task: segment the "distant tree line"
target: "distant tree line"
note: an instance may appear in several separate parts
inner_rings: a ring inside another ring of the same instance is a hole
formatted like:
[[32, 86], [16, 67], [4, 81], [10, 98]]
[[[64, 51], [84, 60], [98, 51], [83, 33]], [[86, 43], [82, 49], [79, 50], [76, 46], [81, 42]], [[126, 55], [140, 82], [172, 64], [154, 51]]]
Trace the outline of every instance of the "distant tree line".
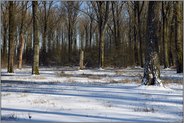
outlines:
[[[33, 74], [39, 74], [39, 66], [67, 66], [65, 65], [74, 66], [80, 64], [80, 68], [89, 67], [99, 67], [101, 68], [111, 66], [111, 67], [144, 66], [149, 52], [148, 46], [151, 39], [150, 36], [153, 34], [148, 34], [149, 23], [153, 24], [152, 27], [156, 34], [156, 39], [153, 45], [154, 48], [157, 53], [159, 60], [158, 64], [163, 65], [165, 69], [172, 66], [176, 67], [178, 73], [183, 72], [183, 2], [169, 1], [156, 2], [157, 14], [157, 20], [156, 24], [151, 22], [149, 19], [149, 14], [153, 11], [149, 11], [150, 4], [153, 2], [135, 1], [88, 1], [84, 2], [76, 1], [35, 1], [31, 2], [25, 1], [3, 1], [1, 4], [2, 31], [1, 29], [1, 61], [2, 67], [8, 67], [8, 72], [13, 72], [13, 68], [16, 67], [20, 69], [25, 65], [33, 65]], [[154, 8], [155, 4], [152, 7]]]

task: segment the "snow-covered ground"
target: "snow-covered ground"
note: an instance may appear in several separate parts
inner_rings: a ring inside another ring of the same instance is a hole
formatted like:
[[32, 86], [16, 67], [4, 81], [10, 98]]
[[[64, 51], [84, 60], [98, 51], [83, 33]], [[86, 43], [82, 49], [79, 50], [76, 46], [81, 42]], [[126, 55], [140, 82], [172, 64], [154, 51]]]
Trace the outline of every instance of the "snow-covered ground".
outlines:
[[32, 122], [36, 121], [43, 122], [51, 121], [58, 122], [183, 122], [183, 82], [182, 84], [183, 74], [176, 74], [175, 70], [167, 69], [161, 71], [161, 78], [165, 86], [166, 87], [150, 86], [140, 86], [141, 78], [143, 71], [141, 68], [111, 69], [112, 68], [106, 69], [78, 70], [77, 68], [63, 67], [61, 68], [41, 68], [39, 76], [31, 75], [31, 68], [25, 68], [21, 70], [16, 69], [14, 74], [10, 74], [6, 73], [6, 69], [1, 69], [1, 81], [2, 79], [1, 96], [2, 101], [1, 108], [2, 120], [28, 121]]

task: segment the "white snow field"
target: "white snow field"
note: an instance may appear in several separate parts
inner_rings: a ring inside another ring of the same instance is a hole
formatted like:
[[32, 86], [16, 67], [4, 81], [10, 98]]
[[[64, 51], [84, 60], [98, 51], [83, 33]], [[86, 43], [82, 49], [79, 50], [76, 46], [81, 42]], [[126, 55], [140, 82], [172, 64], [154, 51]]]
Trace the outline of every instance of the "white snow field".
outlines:
[[143, 73], [143, 69], [139, 68], [113, 69], [94, 69], [78, 70], [77, 68], [65, 67], [60, 68], [40, 68], [40, 75], [31, 75], [31, 68], [25, 68], [21, 70], [16, 69], [14, 74], [7, 74], [5, 69], [1, 69], [1, 109], [2, 121], [31, 122], [108, 122], [179, 122], [183, 122], [183, 74], [176, 74], [175, 70], [167, 69], [161, 71], [161, 78], [165, 87], [153, 86], [141, 86], [141, 77]]

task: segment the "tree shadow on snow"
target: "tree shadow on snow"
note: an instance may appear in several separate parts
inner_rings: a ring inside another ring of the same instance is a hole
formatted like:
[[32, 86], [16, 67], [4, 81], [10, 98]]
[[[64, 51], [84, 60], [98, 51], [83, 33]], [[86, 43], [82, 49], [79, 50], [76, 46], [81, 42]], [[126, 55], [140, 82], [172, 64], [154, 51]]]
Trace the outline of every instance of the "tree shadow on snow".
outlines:
[[[129, 113], [129, 115], [125, 113], [124, 115], [131, 116], [133, 116], [136, 118], [122, 118], [107, 116], [92, 115], [86, 114], [70, 113], [62, 111], [61, 112], [45, 111], [38, 110], [26, 109], [7, 108], [1, 108], [2, 111], [9, 111], [18, 112], [31, 113], [29, 114], [33, 113], [42, 114], [42, 118], [44, 115], [44, 114], [47, 115], [51, 114], [52, 115], [57, 115], [61, 116], [70, 117], [76, 120], [72, 122], [77, 122], [76, 119], [79, 119], [79, 121], [83, 119], [89, 119], [89, 121], [93, 121], [94, 118], [95, 121], [100, 120], [98, 121], [103, 120], [110, 120], [118, 122], [122, 121], [125, 122], [152, 122], [152, 120], [150, 120], [157, 117], [150, 116], [146, 118], [148, 119], [140, 118], [139, 118], [135, 115], [131, 114], [131, 115]], [[37, 119], [32, 118], [34, 119], [27, 119], [19, 118], [17, 117], [16, 121], [20, 121], [23, 120], [21, 121], [36, 122], [34, 121], [39, 122], [47, 122], [49, 121]], [[164, 121], [161, 121], [165, 119], [159, 119], [161, 123], [162, 122]], [[150, 117], [151, 119], [149, 119]]]

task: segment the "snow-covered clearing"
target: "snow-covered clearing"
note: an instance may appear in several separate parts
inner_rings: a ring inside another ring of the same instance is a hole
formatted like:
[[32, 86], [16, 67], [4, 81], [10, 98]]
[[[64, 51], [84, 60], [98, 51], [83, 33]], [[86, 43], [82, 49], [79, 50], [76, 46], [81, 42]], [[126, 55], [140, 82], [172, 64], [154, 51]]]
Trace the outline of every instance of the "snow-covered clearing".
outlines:
[[1, 97], [2, 101], [1, 106], [2, 120], [28, 121], [32, 122], [36, 121], [43, 122], [49, 121], [60, 122], [126, 122], [183, 122], [183, 82], [182, 84], [183, 74], [178, 74], [173, 70], [170, 69], [162, 70], [161, 74], [161, 78], [164, 83], [165, 87], [149, 86], [150, 87], [140, 86], [142, 73], [142, 69], [138, 68], [133, 69], [129, 68], [125, 69], [111, 69], [111, 68], [103, 70], [94, 69], [90, 70], [77, 70], [77, 68], [63, 67], [61, 68], [41, 68], [39, 76], [31, 75], [31, 68], [25, 68], [21, 70], [16, 69], [14, 74], [7, 74], [6, 69], [2, 69], [1, 74], [2, 85], [1, 92]]

